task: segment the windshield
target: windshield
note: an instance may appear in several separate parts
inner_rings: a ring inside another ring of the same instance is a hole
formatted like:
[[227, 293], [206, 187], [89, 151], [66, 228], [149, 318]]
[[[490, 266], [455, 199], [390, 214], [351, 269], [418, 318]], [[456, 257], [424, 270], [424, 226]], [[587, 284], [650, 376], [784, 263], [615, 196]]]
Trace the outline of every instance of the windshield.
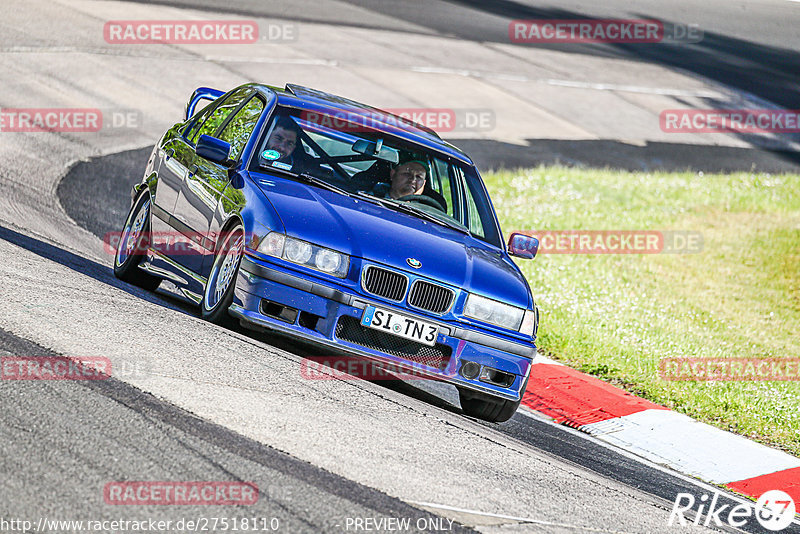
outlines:
[[470, 234], [501, 248], [501, 241], [495, 217], [482, 183], [474, 169], [450, 160], [441, 155], [364, 125], [332, 116], [279, 108], [260, 142], [251, 170], [281, 169], [307, 181], [373, 200], [393, 209], [406, 212]]

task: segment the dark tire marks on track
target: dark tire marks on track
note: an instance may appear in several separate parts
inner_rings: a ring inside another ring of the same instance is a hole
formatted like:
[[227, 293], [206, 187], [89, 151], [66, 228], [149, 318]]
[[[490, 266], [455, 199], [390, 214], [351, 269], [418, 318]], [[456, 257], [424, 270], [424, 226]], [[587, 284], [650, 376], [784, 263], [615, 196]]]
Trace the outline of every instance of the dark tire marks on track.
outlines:
[[[0, 516], [34, 520], [45, 510], [50, 518], [94, 520], [113, 519], [141, 520], [145, 519], [170, 520], [204, 517], [238, 517], [279, 518], [281, 532], [318, 532], [345, 531], [346, 517], [409, 517], [413, 526], [418, 519], [440, 519], [390, 496], [317, 467], [200, 418], [114, 378], [97, 381], [0, 381], [3, 408], [0, 412], [0, 431], [16, 437], [5, 445], [0, 467], [5, 482], [0, 490]], [[249, 506], [114, 506], [103, 503], [103, 486], [108, 482], [128, 480], [198, 481], [235, 480], [257, 483], [260, 494], [258, 502]], [[0, 329], [0, 355], [57, 356], [54, 352]], [[454, 522], [454, 532], [473, 532]]]
[[[568, 428], [554, 425], [543, 420], [518, 413], [509, 422], [502, 424], [480, 423], [488, 428], [500, 432], [542, 452], [650, 494], [668, 510], [678, 493], [684, 492], [694, 494], [697, 500], [710, 491], [684, 478], [654, 467], [598, 443]], [[130, 187], [137, 182], [150, 152], [149, 147], [106, 156], [76, 165], [64, 179], [58, 189], [59, 198], [65, 210], [83, 227], [99, 236], [109, 231], [116, 231], [123, 221], [130, 203]], [[255, 462], [262, 448], [273, 450], [211, 424], [194, 418], [182, 419], [175, 414], [181, 412], [176, 408], [165, 408], [154, 405], [154, 400], [129, 386], [99, 384], [96, 388], [111, 388], [106, 395], [122, 395], [121, 400], [128, 399], [134, 390], [144, 397], [134, 397], [130, 408], [161, 414], [160, 419], [169, 423], [175, 418], [176, 425], [181, 431], [190, 432], [193, 425], [204, 430], [200, 433], [215, 445], [223, 448], [229, 445], [247, 452], [246, 458]], [[409, 383], [388, 383], [384, 386], [430, 403], [452, 413], [458, 412], [456, 408]], [[100, 188], [98, 182], [108, 176], [115, 176], [116, 186], [108, 190], [109, 198], [102, 203], [89, 195]], [[324, 483], [319, 490], [335, 495], [347, 496], [350, 492], [337, 493], [328, 485], [340, 480], [348, 489], [353, 483], [328, 474], [319, 477]], [[281, 343], [280, 338], [275, 340], [279, 348], [304, 355], [303, 347], [288, 343]], [[317, 469], [303, 463], [302, 474], [311, 477]], [[297, 461], [284, 457], [275, 465], [294, 466]], [[736, 503], [723, 494], [719, 504]], [[748, 532], [762, 532], [752, 525], [748, 525]], [[800, 532], [798, 528], [786, 532]], [[364, 501], [371, 506], [372, 501]]]

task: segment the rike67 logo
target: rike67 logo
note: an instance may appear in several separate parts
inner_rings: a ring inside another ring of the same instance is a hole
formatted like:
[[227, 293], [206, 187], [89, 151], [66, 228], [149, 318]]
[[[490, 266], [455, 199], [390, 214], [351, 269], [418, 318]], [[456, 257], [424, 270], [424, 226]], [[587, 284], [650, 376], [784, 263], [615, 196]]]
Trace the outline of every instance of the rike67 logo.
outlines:
[[[794, 501], [790, 495], [780, 490], [770, 490], [761, 495], [754, 506], [749, 504], [741, 504], [735, 505], [718, 503], [720, 495], [716, 491], [711, 499], [706, 493], [696, 500], [694, 495], [687, 493], [678, 493], [668, 520], [669, 527], [675, 524], [685, 526], [690, 523], [696, 525], [724, 527], [729, 526], [738, 528], [746, 525], [754, 518], [764, 529], [777, 532], [786, 528], [791, 524], [795, 516], [796, 510]], [[694, 516], [693, 520], [688, 519], [687, 512]], [[699, 505], [695, 510], [695, 504]]]

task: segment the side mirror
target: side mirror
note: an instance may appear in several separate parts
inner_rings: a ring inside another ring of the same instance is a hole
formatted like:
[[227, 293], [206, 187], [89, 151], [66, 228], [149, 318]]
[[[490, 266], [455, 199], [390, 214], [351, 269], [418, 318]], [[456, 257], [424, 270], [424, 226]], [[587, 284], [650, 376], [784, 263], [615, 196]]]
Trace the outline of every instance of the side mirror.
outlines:
[[201, 135], [197, 143], [195, 150], [196, 154], [210, 161], [226, 166], [230, 166], [231, 162], [229, 158], [231, 148], [229, 143], [207, 135]]
[[509, 239], [508, 245], [509, 253], [513, 256], [528, 259], [533, 259], [536, 255], [538, 251], [539, 241], [537, 238], [522, 234], [516, 233], [512, 233]]

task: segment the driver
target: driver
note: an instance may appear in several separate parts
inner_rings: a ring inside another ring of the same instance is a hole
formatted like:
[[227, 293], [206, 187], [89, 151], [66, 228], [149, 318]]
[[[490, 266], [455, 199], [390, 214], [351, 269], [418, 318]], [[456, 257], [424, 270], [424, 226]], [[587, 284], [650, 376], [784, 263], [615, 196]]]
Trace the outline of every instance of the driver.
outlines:
[[300, 130], [293, 120], [284, 116], [279, 118], [276, 125], [267, 142], [266, 149], [278, 152], [281, 156], [275, 161], [291, 166], [293, 171], [298, 172], [302, 162], [299, 153], [302, 149], [299, 148], [299, 136]]
[[427, 165], [419, 160], [411, 160], [395, 167], [390, 173], [390, 189], [387, 196], [396, 199], [410, 195], [422, 195], [424, 190], [427, 176]]

